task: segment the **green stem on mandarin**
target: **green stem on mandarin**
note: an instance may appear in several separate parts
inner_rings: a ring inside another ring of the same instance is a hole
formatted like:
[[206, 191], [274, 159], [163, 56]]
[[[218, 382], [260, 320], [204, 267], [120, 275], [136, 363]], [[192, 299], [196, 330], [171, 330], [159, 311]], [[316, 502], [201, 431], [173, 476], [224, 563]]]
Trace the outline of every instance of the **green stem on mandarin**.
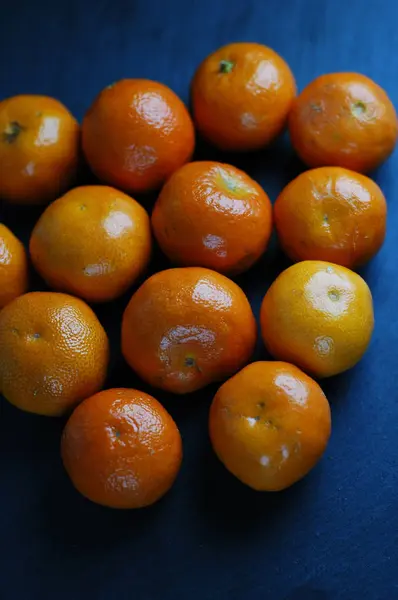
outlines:
[[18, 122], [14, 121], [10, 123], [9, 123], [3, 133], [3, 138], [5, 142], [10, 144], [14, 142], [16, 140], [23, 129], [23, 128]]
[[224, 60], [220, 61], [220, 73], [229, 73], [233, 70], [234, 64], [232, 61], [227, 60]]

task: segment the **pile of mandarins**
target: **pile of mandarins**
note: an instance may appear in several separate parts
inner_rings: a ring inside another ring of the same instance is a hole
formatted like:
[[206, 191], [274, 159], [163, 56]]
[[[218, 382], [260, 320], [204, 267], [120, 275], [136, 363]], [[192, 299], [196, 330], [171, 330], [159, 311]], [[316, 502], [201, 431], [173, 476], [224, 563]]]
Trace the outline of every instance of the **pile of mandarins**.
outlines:
[[[209, 429], [213, 449], [229, 471], [256, 490], [282, 490], [306, 475], [322, 456], [331, 432], [330, 408], [323, 391], [314, 379], [332, 376], [353, 367], [363, 356], [371, 339], [374, 322], [371, 292], [363, 279], [352, 270], [372, 258], [385, 240], [386, 201], [378, 185], [364, 174], [384, 161], [393, 150], [398, 132], [396, 112], [385, 92], [369, 78], [355, 73], [335, 73], [316, 78], [297, 97], [295, 80], [286, 62], [272, 50], [259, 44], [237, 43], [220, 48], [199, 66], [191, 86], [193, 121], [181, 100], [166, 86], [150, 80], [127, 79], [108, 86], [97, 97], [84, 118], [82, 128], [58, 100], [41, 96], [17, 96], [0, 102], [0, 197], [12, 204], [48, 204], [31, 233], [29, 252], [33, 266], [54, 292], [28, 292], [28, 259], [23, 245], [6, 226], [0, 225], [0, 389], [7, 401], [24, 410], [52, 417], [71, 413], [60, 443], [64, 465], [75, 487], [90, 500], [110, 507], [137, 508], [156, 502], [173, 485], [182, 460], [182, 443], [178, 428], [164, 407], [150, 395], [133, 389], [103, 389], [109, 360], [109, 338], [88, 303], [109, 302], [123, 294], [145, 273], [151, 257], [152, 235], [175, 267], [149, 277], [132, 295], [122, 321], [122, 354], [133, 370], [150, 386], [182, 395], [223, 380], [210, 408]], [[308, 168], [282, 190], [273, 208], [261, 185], [233, 166], [216, 162], [190, 162], [195, 146], [194, 123], [203, 138], [224, 151], [251, 151], [265, 147], [288, 126], [293, 147]], [[262, 337], [267, 350], [278, 360], [250, 363], [256, 340], [256, 321], [244, 292], [229, 278], [251, 268], [266, 250], [274, 222], [282, 249], [295, 264], [281, 273], [264, 296], [260, 317]], [[72, 188], [82, 151], [89, 166], [103, 184]], [[161, 189], [151, 216], [131, 195]]]

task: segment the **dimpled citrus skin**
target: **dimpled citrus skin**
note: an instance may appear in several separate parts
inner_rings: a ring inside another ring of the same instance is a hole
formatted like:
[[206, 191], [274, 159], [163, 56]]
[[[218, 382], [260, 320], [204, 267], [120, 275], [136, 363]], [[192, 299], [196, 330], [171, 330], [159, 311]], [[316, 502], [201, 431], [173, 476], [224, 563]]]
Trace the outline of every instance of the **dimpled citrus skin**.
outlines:
[[152, 223], [155, 235], [162, 250], [172, 261], [185, 266], [200, 266], [207, 267], [226, 274], [238, 274], [250, 268], [260, 257], [266, 249], [272, 231], [272, 208], [269, 198], [259, 185], [246, 174], [233, 166], [214, 162], [203, 161], [190, 163], [182, 167], [172, 175], [163, 188], [155, 205], [152, 217]]
[[87, 399], [76, 408], [65, 427], [61, 443], [61, 453], [65, 468], [78, 491], [92, 501], [109, 507], [124, 509], [143, 507], [154, 503], [168, 491], [176, 479], [182, 461], [182, 443], [180, 434], [174, 420], [157, 400], [145, 393], [131, 389], [109, 389], [101, 392]]
[[256, 323], [249, 303], [243, 291], [233, 282], [222, 275], [204, 268], [187, 267], [162, 271], [149, 278], [132, 297], [123, 316], [122, 329], [122, 352], [129, 365], [146, 381], [152, 385], [179, 394], [183, 394], [197, 390], [212, 382], [222, 380], [237, 371], [250, 359], [256, 342]]
[[322, 260], [339, 264], [350, 268], [354, 268], [370, 260], [380, 249], [384, 241], [386, 230], [387, 204], [384, 196], [378, 185], [368, 177], [340, 167], [320, 167], [302, 173], [285, 187], [275, 202], [274, 209], [275, 224], [280, 242], [286, 254], [293, 260]]
[[62, 103], [51, 97], [35, 95], [20, 95], [3, 100], [0, 104], [0, 197], [12, 203], [31, 204], [44, 204], [54, 199], [62, 193], [74, 182], [79, 162], [80, 128], [76, 120]]
[[35, 268], [52, 288], [79, 296], [91, 302], [109, 301], [119, 296], [127, 290], [147, 267], [151, 252], [151, 234], [149, 217], [145, 209], [133, 199], [116, 189], [105, 186], [84, 186], [73, 189], [48, 207], [44, 212], [33, 230], [30, 242], [30, 254]]
[[0, 313], [0, 388], [5, 398], [12, 404], [26, 411], [49, 416], [59, 416], [71, 409], [85, 398], [97, 392], [103, 385], [107, 371], [109, 352], [108, 337], [93, 311], [83, 301], [68, 295], [49, 292], [32, 292], [19, 297], [5, 307]]
[[288, 487], [306, 475], [320, 459], [326, 448], [331, 433], [331, 416], [328, 401], [319, 385], [295, 366], [282, 362], [256, 362], [247, 366], [221, 386], [214, 398], [210, 411], [209, 426], [210, 437], [214, 450], [227, 469], [245, 484], [259, 491], [278, 491]]
[[268, 350], [275, 358], [293, 363], [314, 376], [323, 377], [335, 375], [351, 368], [361, 359], [367, 348], [373, 332], [374, 322], [372, 295], [365, 281], [357, 274], [342, 266], [320, 261], [303, 261], [292, 266], [281, 273], [268, 290], [261, 306], [260, 317], [262, 336]]
[[28, 266], [26, 253], [23, 245], [17, 238], [4, 224], [0, 223], [0, 310], [14, 299], [27, 291], [28, 287]]
[[366, 172], [375, 168], [385, 160], [392, 152], [396, 143], [398, 130], [397, 116], [393, 105], [384, 90], [368, 77], [357, 73], [333, 73], [320, 76], [311, 82], [294, 101], [289, 116], [289, 130], [292, 144], [302, 160], [310, 167], [327, 166], [331, 165], [344, 167], [359, 172]]
[[94, 173], [103, 181], [133, 193], [138, 193], [160, 188], [166, 179], [178, 168], [189, 161], [194, 149], [195, 137], [193, 124], [187, 109], [178, 96], [169, 88], [161, 83], [142, 79], [125, 79], [105, 88], [98, 96], [84, 118], [82, 128], [83, 151]]
[[296, 93], [296, 87], [293, 75], [288, 65], [278, 54], [268, 47], [254, 43], [232, 43], [219, 49], [204, 60], [196, 72], [191, 87], [192, 106], [195, 124], [202, 135], [209, 141], [220, 149], [234, 151], [247, 151], [259, 149], [272, 141], [284, 128], [291, 105]]

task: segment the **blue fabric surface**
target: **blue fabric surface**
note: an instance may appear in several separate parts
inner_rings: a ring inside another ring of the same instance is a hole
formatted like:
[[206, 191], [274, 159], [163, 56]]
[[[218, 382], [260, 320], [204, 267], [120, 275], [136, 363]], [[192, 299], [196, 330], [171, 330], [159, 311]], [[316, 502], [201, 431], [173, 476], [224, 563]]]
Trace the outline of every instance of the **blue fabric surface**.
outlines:
[[[207, 413], [215, 387], [186, 398], [175, 398], [153, 391], [175, 417], [183, 436], [185, 456], [182, 471], [171, 493], [155, 506], [136, 512], [114, 512], [91, 504], [76, 493], [64, 473], [59, 456], [59, 440], [64, 421], [26, 415], [0, 400], [0, 598], [98, 600], [226, 600], [393, 600], [398, 598], [398, 574], [397, 311], [398, 152], [374, 175], [387, 196], [389, 211], [388, 235], [381, 253], [362, 271], [374, 294], [376, 326], [370, 350], [355, 370], [323, 383], [333, 411], [333, 436], [323, 461], [305, 480], [285, 492], [272, 495], [254, 493], [230, 476], [214, 457], [207, 436]], [[395, 0], [324, 0], [204, 0], [197, 2], [146, 0], [61, 0], [57, 3], [43, 0], [2, 0], [0, 23], [0, 98], [20, 93], [43, 93], [59, 97], [80, 120], [98, 90], [122, 77], [147, 77], [165, 82], [187, 101], [190, 78], [202, 58], [225, 42], [259, 41], [279, 51], [292, 67], [300, 89], [314, 77], [324, 72], [348, 70], [363, 72], [382, 84], [398, 107], [398, 6]], [[200, 145], [196, 157], [220, 158], [244, 168], [261, 183], [274, 201], [282, 186], [303, 168], [284, 138], [270, 150], [245, 157], [223, 155]], [[120, 315], [128, 300], [129, 294], [113, 305], [96, 309], [112, 341], [112, 365], [107, 385], [150, 389], [135, 378], [119, 356]], [[239, 278], [257, 314], [262, 297], [277, 273], [288, 264], [275, 244], [257, 267]], [[0, 218], [26, 242], [40, 210], [11, 208], [0, 204]], [[157, 257], [153, 270], [168, 265], [164, 258]], [[267, 356], [259, 342], [257, 357]], [[35, 277], [34, 288], [43, 289], [43, 284]], [[93, 181], [87, 172], [81, 181]]]

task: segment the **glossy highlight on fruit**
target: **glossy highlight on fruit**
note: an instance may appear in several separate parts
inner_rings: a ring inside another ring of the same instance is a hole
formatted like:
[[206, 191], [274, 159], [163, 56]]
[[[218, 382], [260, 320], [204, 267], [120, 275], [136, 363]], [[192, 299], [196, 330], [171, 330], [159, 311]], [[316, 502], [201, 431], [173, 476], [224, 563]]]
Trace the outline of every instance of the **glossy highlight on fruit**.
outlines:
[[320, 167], [302, 173], [287, 185], [276, 200], [274, 207], [275, 223], [281, 245], [286, 254], [294, 261], [311, 260], [322, 260], [342, 265], [351, 268], [355, 268], [369, 261], [380, 249], [384, 241], [386, 230], [387, 204], [382, 191], [374, 181], [364, 175], [339, 167]]
[[222, 150], [237, 151], [249, 151], [258, 149], [267, 145], [283, 130], [296, 92], [296, 85], [292, 72], [284, 60], [272, 49], [257, 43], [232, 43], [220, 48], [206, 58], [199, 67], [193, 79], [191, 88], [192, 106], [195, 123], [200, 133], [210, 142]]
[[158, 401], [148, 394], [132, 389], [110, 389], [101, 392], [87, 399], [76, 408], [66, 425], [62, 436], [61, 451], [64, 466], [74, 485], [79, 492], [92, 501], [105, 506], [122, 509], [140, 508], [152, 504], [161, 498], [172, 486], [180, 468], [182, 457], [182, 443], [180, 434], [173, 419]]
[[126, 360], [142, 379], [154, 386], [178, 394], [183, 394], [197, 390], [215, 381], [219, 381], [231, 375], [248, 362], [254, 350], [256, 339], [256, 323], [249, 303], [244, 293], [233, 281], [209, 269], [188, 267], [171, 269], [157, 273], [144, 282], [132, 297], [123, 316], [122, 329], [122, 351]]
[[360, 172], [367, 172], [379, 166], [392, 152], [396, 144], [398, 132], [398, 123], [395, 108], [384, 90], [369, 78], [358, 73], [331, 73], [316, 78], [300, 93], [293, 103], [289, 118], [289, 130], [292, 143], [303, 162], [311, 167], [326, 166], [338, 166]]
[[102, 181], [131, 193], [141, 193], [160, 188], [166, 179], [178, 168], [190, 160], [194, 149], [195, 137], [193, 124], [187, 109], [178, 96], [168, 87], [158, 82], [142, 79], [125, 79], [107, 87], [98, 96], [84, 117], [82, 128], [82, 138], [83, 148], [87, 161], [94, 172]]
[[80, 128], [76, 120], [62, 103], [51, 97], [36, 95], [19, 95], [0, 101], [0, 197], [12, 203], [21, 204], [45, 204], [57, 197], [75, 182], [79, 162]]
[[106, 378], [109, 356], [109, 345], [107, 335], [91, 308], [81, 300], [68, 295], [49, 292], [31, 292], [15, 299], [0, 312], [0, 388], [5, 398], [12, 404], [25, 411], [48, 416], [59, 416], [66, 413], [87, 397], [100, 390]]
[[272, 208], [268, 196], [258, 184], [245, 173], [230, 165], [208, 161], [200, 161], [190, 163], [182, 167], [172, 175], [163, 188], [154, 207], [152, 218], [154, 233], [163, 252], [176, 264], [187, 266], [200, 266], [210, 268], [222, 273], [235, 275], [249, 269], [260, 257], [266, 249], [272, 231]]
[[277, 359], [290, 362], [317, 377], [325, 377], [335, 375], [351, 368], [362, 358], [370, 342], [374, 326], [373, 302], [371, 292], [365, 281], [357, 274], [344, 267], [323, 261], [304, 261], [291, 266], [280, 274], [268, 290], [263, 300], [260, 313], [260, 320], [263, 339], [268, 350]]
[[33, 230], [30, 242], [30, 253], [34, 266], [51, 288], [79, 296], [90, 302], [100, 302], [113, 300], [125, 292], [143, 272], [149, 263], [152, 245], [149, 216], [143, 207], [132, 198], [112, 187], [94, 185], [75, 188], [53, 203], [45, 210]]
[[28, 288], [28, 263], [26, 253], [23, 245], [20, 241], [4, 224], [0, 223], [0, 310], [17, 297], [25, 293]]
[[328, 402], [320, 386], [298, 368], [288, 363], [263, 361], [248, 365], [221, 386], [214, 398], [210, 409], [209, 430], [212, 445], [219, 458], [229, 471], [248, 486], [260, 491], [278, 491], [288, 487], [305, 476], [317, 463], [325, 451], [331, 433], [331, 416]]

